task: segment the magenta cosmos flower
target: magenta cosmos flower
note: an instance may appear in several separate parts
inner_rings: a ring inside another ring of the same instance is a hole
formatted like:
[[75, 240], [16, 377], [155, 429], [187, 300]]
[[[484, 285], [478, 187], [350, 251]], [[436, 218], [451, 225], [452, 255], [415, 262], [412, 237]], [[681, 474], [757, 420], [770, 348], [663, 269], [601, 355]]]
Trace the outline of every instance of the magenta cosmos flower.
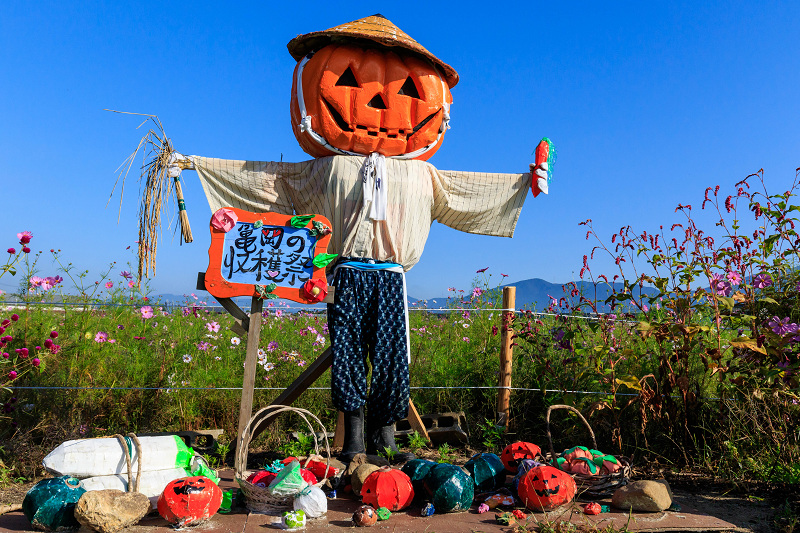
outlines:
[[139, 310], [143, 319], [148, 319], [153, 317], [154, 315], [153, 310], [151, 306], [142, 306]]

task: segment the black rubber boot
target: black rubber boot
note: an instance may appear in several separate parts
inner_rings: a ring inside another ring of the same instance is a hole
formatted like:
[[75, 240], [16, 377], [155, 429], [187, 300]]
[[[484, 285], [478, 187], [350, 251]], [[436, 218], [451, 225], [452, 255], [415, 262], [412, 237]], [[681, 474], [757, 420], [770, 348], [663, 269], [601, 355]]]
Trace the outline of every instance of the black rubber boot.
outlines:
[[363, 406], [355, 411], [344, 412], [344, 443], [342, 451], [338, 458], [347, 465], [353, 458], [357, 454], [365, 453], [364, 438], [364, 415]]
[[404, 463], [415, 458], [415, 454], [404, 452], [399, 452], [394, 438], [395, 430], [394, 424], [383, 426], [373, 430], [371, 428], [368, 432], [367, 453], [370, 454], [387, 456], [392, 464]]

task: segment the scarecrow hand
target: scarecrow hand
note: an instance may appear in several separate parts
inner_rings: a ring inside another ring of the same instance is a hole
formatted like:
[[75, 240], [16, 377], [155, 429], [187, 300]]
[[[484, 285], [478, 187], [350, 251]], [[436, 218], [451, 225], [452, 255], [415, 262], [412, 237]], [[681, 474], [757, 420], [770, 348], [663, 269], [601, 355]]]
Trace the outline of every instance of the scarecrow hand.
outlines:
[[532, 181], [531, 186], [535, 198], [540, 192], [548, 195], [548, 184], [547, 180], [548, 172], [548, 163], [545, 161], [538, 165], [531, 164], [530, 166]]

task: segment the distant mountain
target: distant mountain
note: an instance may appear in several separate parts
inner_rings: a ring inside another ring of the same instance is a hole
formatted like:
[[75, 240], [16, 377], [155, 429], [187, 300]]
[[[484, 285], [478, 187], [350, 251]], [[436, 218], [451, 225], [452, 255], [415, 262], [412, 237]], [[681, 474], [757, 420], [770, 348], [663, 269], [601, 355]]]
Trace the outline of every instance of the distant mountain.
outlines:
[[[545, 310], [550, 304], [552, 298], [559, 299], [566, 296], [569, 301], [577, 302], [579, 297], [571, 298], [565, 293], [563, 288], [566, 284], [551, 283], [538, 278], [533, 278], [510, 283], [496, 288], [501, 289], [507, 286], [516, 286], [515, 303], [515, 308], [539, 311]], [[600, 284], [596, 287], [590, 283], [580, 280], [576, 285], [578, 291], [588, 299], [598, 302], [597, 307], [598, 312], [610, 312], [610, 306], [604, 303], [614, 290], [621, 292], [624, 285], [620, 283], [615, 283], [610, 285]], [[409, 305], [416, 308], [438, 309], [452, 307], [454, 300], [445, 297], [422, 300], [409, 297]], [[638, 296], [658, 294], [657, 288], [645, 287], [635, 294]]]

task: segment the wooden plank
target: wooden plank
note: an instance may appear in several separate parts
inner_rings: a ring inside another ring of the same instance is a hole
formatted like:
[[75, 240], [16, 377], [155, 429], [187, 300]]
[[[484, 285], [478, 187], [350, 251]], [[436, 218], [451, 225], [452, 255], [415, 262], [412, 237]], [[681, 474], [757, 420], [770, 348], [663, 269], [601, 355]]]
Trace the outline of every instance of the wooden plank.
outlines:
[[[329, 346], [315, 361], [311, 363], [307, 369], [296, 378], [294, 382], [287, 387], [270, 405], [290, 405], [328, 369], [332, 363], [332, 352]], [[274, 417], [270, 417], [261, 420], [253, 429], [252, 440], [254, 440], [272, 421]]]
[[[512, 364], [513, 354], [512, 341], [513, 331], [511, 326], [514, 315], [514, 311], [505, 311], [502, 313], [501, 336], [501, 342], [500, 361], [497, 406], [497, 424], [508, 429], [509, 420], [510, 400], [510, 390], [512, 374]], [[512, 286], [503, 287], [503, 308], [509, 310], [513, 310], [515, 305], [515, 294], [516, 288]]]
[[338, 411], [337, 419], [336, 428], [334, 435], [332, 446], [335, 447], [344, 447], [344, 412]]
[[236, 444], [238, 449], [242, 442], [244, 430], [252, 415], [252, 410], [255, 378], [262, 320], [261, 315], [263, 308], [263, 300], [257, 297], [253, 297], [251, 302], [250, 321], [247, 339], [246, 356], [244, 372], [238, 431]]
[[429, 435], [413, 402], [414, 401], [409, 400], [409, 408], [408, 412], [407, 419], [412, 429], [418, 432], [422, 436], [423, 436], [428, 443], [432, 443], [431, 442]]

